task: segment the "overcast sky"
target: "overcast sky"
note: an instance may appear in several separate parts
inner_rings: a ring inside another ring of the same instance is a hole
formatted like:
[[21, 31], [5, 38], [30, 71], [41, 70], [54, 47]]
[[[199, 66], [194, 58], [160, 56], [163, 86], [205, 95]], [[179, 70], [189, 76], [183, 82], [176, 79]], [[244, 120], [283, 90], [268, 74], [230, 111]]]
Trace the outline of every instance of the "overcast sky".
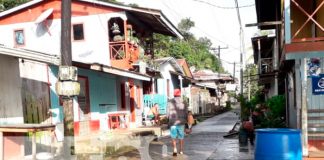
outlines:
[[[233, 72], [233, 64], [229, 64], [231, 63], [240, 61], [240, 43], [239, 32], [240, 34], [237, 12], [235, 8], [235, 0], [117, 0], [126, 4], [131, 3], [135, 3], [143, 7], [159, 9], [177, 26], [181, 19], [188, 18], [195, 22], [195, 27], [190, 30], [197, 38], [202, 37], [208, 37], [212, 42], [214, 47], [228, 47], [228, 49], [221, 49], [221, 55], [222, 63], [226, 71], [232, 74]], [[248, 59], [252, 53], [251, 50], [251, 38], [257, 31], [257, 27], [245, 27], [245, 24], [256, 23], [256, 15], [254, 3], [254, 0], [238, 0], [239, 6], [241, 6], [240, 10], [240, 14], [242, 22], [242, 25], [244, 32], [246, 54], [244, 57], [244, 62]], [[239, 77], [239, 67], [237, 64], [236, 69], [236, 77]]]

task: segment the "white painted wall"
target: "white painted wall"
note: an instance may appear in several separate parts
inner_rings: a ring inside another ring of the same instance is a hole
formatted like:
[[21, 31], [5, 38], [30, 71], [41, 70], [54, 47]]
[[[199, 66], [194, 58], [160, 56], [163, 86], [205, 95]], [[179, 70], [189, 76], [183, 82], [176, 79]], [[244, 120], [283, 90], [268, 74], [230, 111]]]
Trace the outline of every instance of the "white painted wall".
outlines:
[[21, 124], [24, 122], [23, 117], [23, 110], [21, 96], [21, 81], [19, 73], [19, 63], [17, 58], [9, 57], [11, 56], [0, 55], [0, 124]]
[[[113, 17], [121, 17], [122, 19], [126, 19], [126, 16], [124, 12], [115, 13], [92, 15], [86, 16], [72, 17], [71, 22], [73, 24], [78, 24], [83, 23], [84, 31], [85, 41], [72, 41], [72, 57], [74, 61], [88, 63], [98, 63], [106, 65], [110, 65], [109, 42], [108, 36], [109, 31], [108, 24], [108, 20]], [[10, 47], [15, 47], [14, 40], [14, 30], [20, 29], [24, 29], [25, 41], [26, 45], [21, 48], [24, 48], [51, 54], [60, 55], [60, 46], [61, 24], [60, 19], [56, 19], [54, 20], [49, 20], [48, 23], [49, 30], [47, 31], [46, 27], [41, 23], [36, 25], [34, 22], [22, 23], [7, 25], [0, 25], [0, 31], [1, 35], [0, 44], [4, 44]]]
[[174, 71], [175, 73], [175, 70], [171, 64], [169, 63], [165, 63], [160, 66], [160, 71], [163, 77], [163, 79], [158, 79], [157, 82], [158, 90], [157, 88], [157, 93], [159, 94], [163, 94], [167, 95], [167, 79], [169, 79], [170, 89], [169, 87], [170, 91], [170, 97], [168, 98], [173, 98], [174, 96], [173, 97], [174, 86], [171, 79], [171, 75], [170, 71]]
[[47, 64], [33, 61], [25, 60], [21, 60], [19, 61], [20, 77], [23, 78], [29, 79], [33, 80], [47, 83], [49, 79], [48, 78], [48, 68]]

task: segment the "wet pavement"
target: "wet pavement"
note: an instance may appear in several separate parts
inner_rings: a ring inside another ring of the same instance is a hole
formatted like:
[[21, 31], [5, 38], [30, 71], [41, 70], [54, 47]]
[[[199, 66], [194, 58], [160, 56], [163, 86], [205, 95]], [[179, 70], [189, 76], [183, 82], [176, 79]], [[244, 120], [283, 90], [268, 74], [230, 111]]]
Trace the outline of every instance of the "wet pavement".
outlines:
[[[208, 160], [248, 160], [253, 159], [254, 155], [253, 151], [254, 146], [248, 145], [244, 146], [240, 146], [237, 137], [231, 138], [223, 138], [223, 136], [227, 134], [228, 131], [232, 129], [234, 125], [239, 119], [238, 115], [235, 113], [239, 110], [235, 109], [236, 110], [231, 111], [215, 116], [204, 121], [200, 123], [193, 127], [193, 132], [185, 137], [185, 145], [184, 154], [173, 158], [172, 154], [173, 148], [172, 150], [171, 140], [169, 136], [161, 137], [158, 141], [154, 141], [150, 143], [149, 150], [150, 156], [153, 160], [168, 159]], [[162, 145], [167, 145], [167, 154], [163, 156]]]
[[142, 136], [135, 136], [125, 137], [119, 140], [118, 140], [121, 145], [118, 150], [121, 151], [114, 154], [107, 155], [107, 149], [105, 154], [99, 154], [93, 155], [85, 159], [98, 159], [121, 160], [187, 160], [251, 160], [254, 156], [254, 146], [248, 145], [244, 146], [240, 146], [237, 137], [226, 138], [222, 137], [227, 134], [233, 127], [238, 120], [239, 122], [238, 109], [234, 109], [207, 119], [204, 121], [194, 126], [191, 134], [185, 136], [185, 141], [184, 154], [176, 157], [172, 156], [173, 149], [171, 143], [171, 139], [167, 130], [163, 131], [163, 135], [156, 140], [152, 140], [156, 138], [154, 135]]

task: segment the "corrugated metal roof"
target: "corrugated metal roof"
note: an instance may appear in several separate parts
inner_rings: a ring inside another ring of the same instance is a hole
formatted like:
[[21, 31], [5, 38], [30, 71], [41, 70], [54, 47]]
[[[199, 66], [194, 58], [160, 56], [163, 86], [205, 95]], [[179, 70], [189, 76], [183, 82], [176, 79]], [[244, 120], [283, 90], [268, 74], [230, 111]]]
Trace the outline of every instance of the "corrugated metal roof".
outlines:
[[60, 63], [60, 57], [57, 55], [53, 55], [46, 53], [29, 50], [26, 49], [14, 48], [7, 47], [3, 45], [0, 45], [0, 54], [20, 58], [27, 59], [40, 62], [57, 65], [61, 64]]
[[[120, 4], [108, 2], [104, 2], [95, 0], [77, 0], [79, 1], [103, 6], [116, 8], [121, 9], [128, 13], [129, 14], [133, 15], [133, 17], [137, 17], [141, 22], [149, 26], [152, 31], [154, 32], [163, 34], [177, 37], [182, 39], [183, 37], [180, 32], [171, 22], [162, 12], [161, 10], [152, 9], [148, 8], [136, 7], [132, 7]], [[0, 13], [0, 18], [14, 13], [24, 9], [42, 2], [45, 2], [45, 0], [33, 0], [26, 3], [5, 11]]]

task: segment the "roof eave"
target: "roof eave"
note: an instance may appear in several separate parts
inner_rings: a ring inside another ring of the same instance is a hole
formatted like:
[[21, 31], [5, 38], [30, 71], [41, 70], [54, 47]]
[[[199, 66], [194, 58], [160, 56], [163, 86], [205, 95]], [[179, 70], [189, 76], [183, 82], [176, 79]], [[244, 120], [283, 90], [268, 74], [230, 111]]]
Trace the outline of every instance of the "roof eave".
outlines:
[[60, 64], [60, 58], [56, 55], [52, 55], [40, 52], [33, 51], [29, 50], [13, 48], [6, 47], [4, 46], [0, 46], [0, 54], [14, 57], [26, 59], [40, 62], [49, 64], [58, 65]]
[[41, 2], [45, 0], [33, 0], [28, 2], [15, 7], [7, 10], [0, 13], [0, 18], [8, 15], [18, 11], [22, 9], [26, 8]]

